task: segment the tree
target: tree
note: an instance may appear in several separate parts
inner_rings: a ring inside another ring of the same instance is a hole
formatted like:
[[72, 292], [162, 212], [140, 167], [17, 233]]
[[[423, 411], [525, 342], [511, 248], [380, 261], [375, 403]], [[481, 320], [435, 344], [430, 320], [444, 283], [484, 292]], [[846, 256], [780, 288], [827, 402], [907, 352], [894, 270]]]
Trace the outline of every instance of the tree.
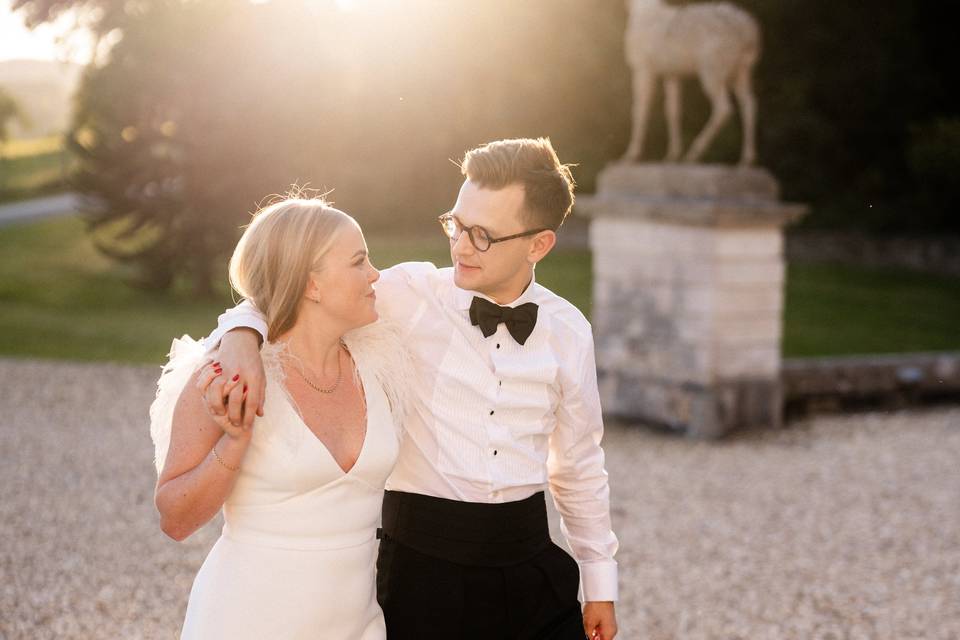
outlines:
[[[197, 293], [206, 293], [252, 208], [267, 194], [284, 191], [292, 182], [337, 188], [333, 199], [368, 226], [430, 225], [455, 194], [460, 178], [448, 161], [479, 142], [512, 135], [553, 135], [567, 157], [591, 154], [599, 165], [614, 138], [599, 146], [583, 133], [606, 117], [590, 107], [594, 98], [577, 91], [578, 82], [593, 82], [619, 53], [617, 40], [598, 47], [586, 33], [576, 47], [556, 43], [541, 29], [548, 2], [538, 12], [505, 0], [494, 0], [475, 15], [459, 6], [428, 0], [410, 0], [418, 6], [372, 3], [371, 10], [393, 12], [386, 21], [339, 11], [334, 3], [275, 2], [256, 6], [243, 1], [183, 2], [168, 0], [143, 4], [136, 12], [125, 11], [117, 26], [124, 34], [107, 58], [88, 70], [79, 95], [70, 145], [80, 159], [76, 188], [89, 197], [91, 227], [101, 251], [136, 268], [141, 284], [162, 289], [187, 278]], [[495, 48], [497, 56], [480, 55], [468, 42]], [[584, 21], [610, 28], [617, 18], [613, 19]], [[503, 14], [515, 25], [511, 32], [501, 28]], [[545, 103], [563, 104], [563, 109], [541, 109]]]
[[[591, 191], [598, 171], [623, 154], [629, 131], [630, 78], [622, 50], [627, 8], [622, 0], [404, 0], [366, 0], [353, 12], [340, 11], [335, 0], [279, 0], [257, 4], [236, 0], [17, 0], [16, 5], [39, 22], [70, 6], [94, 7], [103, 18], [96, 31], [123, 33], [112, 52], [89, 69], [78, 99], [72, 146], [80, 156], [79, 188], [96, 204], [90, 222], [102, 249], [137, 267], [143, 282], [160, 287], [188, 278], [199, 293], [208, 289], [256, 202], [297, 182], [322, 189], [336, 187], [333, 199], [369, 229], [421, 225], [425, 230], [455, 196], [460, 174], [449, 164], [471, 146], [501, 137], [550, 135], [565, 160], [573, 163], [581, 191]], [[867, 12], [828, 0], [737, 0], [760, 19], [766, 37], [756, 80], [760, 108], [759, 159], [782, 180], [785, 198], [813, 203], [814, 213], [803, 223], [895, 232], [960, 230], [960, 220], [944, 214], [956, 199], [954, 144], [958, 104], [950, 92], [949, 22], [941, 8], [897, 0]], [[702, 126], [709, 106], [693, 82], [685, 94], [684, 120], [688, 137]], [[737, 127], [724, 129], [707, 160], [734, 161], [740, 144]], [[663, 145], [663, 124], [650, 131], [651, 154]]]
[[66, 11], [73, 9], [84, 9], [98, 18], [87, 25], [98, 34], [102, 35], [119, 25], [123, 15], [128, 12], [136, 11], [151, 0], [143, 0], [131, 2], [124, 0], [12, 0], [10, 8], [14, 12], [18, 12], [22, 15], [27, 26], [31, 28], [53, 21]]
[[139, 283], [150, 288], [168, 288], [179, 279], [188, 282], [198, 296], [211, 293], [214, 271], [237, 241], [238, 229], [265, 194], [284, 189], [292, 167], [278, 158], [294, 141], [271, 135], [277, 131], [273, 123], [290, 115], [281, 109], [268, 113], [251, 89], [254, 76], [270, 77], [270, 70], [254, 60], [244, 66], [243, 60], [257, 45], [253, 36], [258, 15], [267, 9], [239, 1], [181, 3], [174, 0], [154, 3], [123, 19], [123, 37], [103, 64], [88, 69], [81, 87], [69, 143], [80, 162], [75, 187], [89, 199], [88, 220], [98, 248], [110, 257], [135, 267]]

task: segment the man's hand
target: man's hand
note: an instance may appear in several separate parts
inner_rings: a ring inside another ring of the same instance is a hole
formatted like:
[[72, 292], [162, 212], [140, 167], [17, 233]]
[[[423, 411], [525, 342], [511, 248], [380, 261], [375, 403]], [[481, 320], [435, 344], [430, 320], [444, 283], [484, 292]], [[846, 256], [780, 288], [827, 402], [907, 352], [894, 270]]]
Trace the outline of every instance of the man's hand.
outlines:
[[583, 610], [583, 618], [584, 630], [589, 640], [612, 640], [618, 632], [615, 613], [614, 603], [609, 601], [593, 601], [585, 603]]
[[[216, 418], [226, 416], [232, 424], [248, 429], [252, 426], [255, 416], [262, 416], [265, 387], [265, 375], [259, 349], [261, 336], [251, 329], [242, 328], [229, 331], [222, 339], [217, 357], [223, 373], [211, 382], [206, 391], [204, 398], [208, 411]], [[235, 384], [231, 389], [226, 387], [227, 383]]]

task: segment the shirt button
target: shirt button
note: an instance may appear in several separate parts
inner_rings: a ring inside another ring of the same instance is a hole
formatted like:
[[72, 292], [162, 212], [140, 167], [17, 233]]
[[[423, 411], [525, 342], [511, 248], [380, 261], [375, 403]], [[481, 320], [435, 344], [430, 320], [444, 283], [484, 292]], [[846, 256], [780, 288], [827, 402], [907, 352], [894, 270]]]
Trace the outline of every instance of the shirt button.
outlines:
[[498, 342], [496, 345], [496, 349], [500, 349], [500, 345], [501, 346]]
[[489, 413], [490, 416], [494, 415], [494, 410], [491, 410]]
[[498, 450], [494, 449], [496, 450], [493, 450], [493, 454], [495, 457], [498, 453]]

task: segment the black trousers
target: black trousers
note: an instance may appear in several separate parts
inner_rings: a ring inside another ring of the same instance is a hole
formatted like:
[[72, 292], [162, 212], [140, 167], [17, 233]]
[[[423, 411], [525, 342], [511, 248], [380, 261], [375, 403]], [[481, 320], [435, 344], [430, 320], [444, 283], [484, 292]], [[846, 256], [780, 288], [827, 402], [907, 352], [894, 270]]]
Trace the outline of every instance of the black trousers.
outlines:
[[580, 604], [578, 600], [579, 572], [576, 562], [569, 555], [550, 541], [543, 492], [522, 501], [500, 504], [480, 504], [455, 501], [402, 492], [385, 493], [382, 533], [377, 568], [377, 597], [385, 615], [388, 640], [500, 640], [585, 640]]

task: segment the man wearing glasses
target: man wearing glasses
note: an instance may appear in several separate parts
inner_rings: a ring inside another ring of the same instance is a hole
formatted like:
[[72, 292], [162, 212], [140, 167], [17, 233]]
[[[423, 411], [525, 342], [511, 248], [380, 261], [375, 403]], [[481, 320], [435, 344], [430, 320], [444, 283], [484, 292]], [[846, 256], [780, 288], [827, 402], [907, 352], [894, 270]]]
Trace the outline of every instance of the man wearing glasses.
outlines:
[[[385, 615], [389, 639], [520, 638], [612, 640], [617, 630], [614, 609], [618, 585], [615, 536], [610, 526], [608, 481], [601, 447], [602, 425], [590, 324], [574, 306], [535, 282], [534, 267], [556, 244], [556, 232], [573, 205], [573, 178], [547, 139], [498, 140], [468, 152], [461, 166], [465, 179], [453, 209], [438, 219], [449, 241], [453, 267], [440, 269], [429, 263], [403, 263], [382, 271], [376, 287], [380, 317], [401, 326], [416, 369], [413, 410], [407, 420], [399, 459], [386, 487], [377, 580], [378, 598]], [[232, 330], [243, 326], [267, 333], [257, 310], [243, 304], [221, 316], [219, 328], [208, 340], [224, 339], [218, 357], [225, 371], [237, 371], [251, 386], [264, 384], [256, 334]], [[543, 493], [549, 487], [575, 560], [550, 541]], [[207, 399], [213, 412], [226, 412], [220, 393], [212, 386]], [[230, 406], [229, 414], [238, 417], [240, 406]], [[581, 586], [585, 604], [581, 609], [577, 593]], [[255, 411], [247, 410], [244, 419], [252, 421]]]

